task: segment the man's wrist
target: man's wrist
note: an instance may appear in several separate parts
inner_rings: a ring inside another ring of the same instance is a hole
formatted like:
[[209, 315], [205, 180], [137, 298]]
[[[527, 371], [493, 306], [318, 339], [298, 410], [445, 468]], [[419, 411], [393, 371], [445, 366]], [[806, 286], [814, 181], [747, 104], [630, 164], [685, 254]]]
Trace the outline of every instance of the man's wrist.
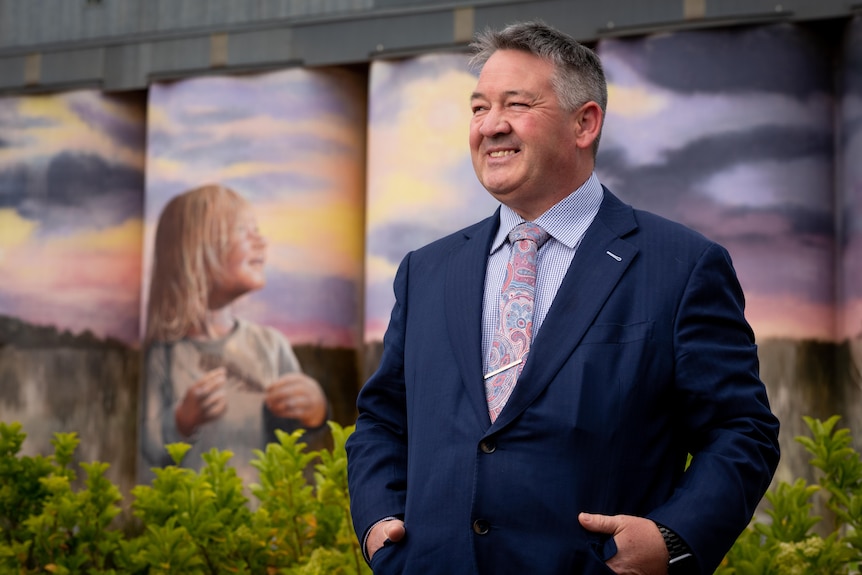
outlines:
[[371, 558], [369, 552], [367, 548], [367, 543], [370, 535], [374, 528], [380, 524], [388, 521], [398, 519], [398, 517], [393, 516], [389, 516], [381, 519], [372, 524], [367, 530], [363, 539], [361, 548], [365, 561], [370, 564]]

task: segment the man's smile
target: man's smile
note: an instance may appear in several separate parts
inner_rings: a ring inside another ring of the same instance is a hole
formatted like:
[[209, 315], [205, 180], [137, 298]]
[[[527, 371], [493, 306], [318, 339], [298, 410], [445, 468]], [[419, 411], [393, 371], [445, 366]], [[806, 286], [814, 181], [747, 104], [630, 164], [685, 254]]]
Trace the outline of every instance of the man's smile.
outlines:
[[489, 156], [493, 158], [505, 157], [506, 156], [514, 155], [519, 152], [516, 150], [501, 150], [495, 151], [490, 152]]

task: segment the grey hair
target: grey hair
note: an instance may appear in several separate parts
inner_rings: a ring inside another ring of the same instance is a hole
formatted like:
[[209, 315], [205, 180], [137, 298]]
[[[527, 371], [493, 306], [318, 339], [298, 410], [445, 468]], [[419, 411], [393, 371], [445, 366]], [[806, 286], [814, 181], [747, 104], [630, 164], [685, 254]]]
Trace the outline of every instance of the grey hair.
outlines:
[[[491, 56], [498, 50], [517, 50], [533, 54], [553, 64], [555, 72], [551, 82], [561, 107], [568, 112], [574, 111], [590, 101], [596, 102], [602, 110], [603, 118], [607, 107], [607, 86], [602, 63], [594, 51], [578, 42], [568, 35], [539, 21], [532, 21], [508, 25], [500, 30], [487, 29], [477, 34], [470, 47], [474, 53], [468, 64], [475, 70], [480, 70]], [[598, 148], [598, 137], [594, 143], [594, 154]]]

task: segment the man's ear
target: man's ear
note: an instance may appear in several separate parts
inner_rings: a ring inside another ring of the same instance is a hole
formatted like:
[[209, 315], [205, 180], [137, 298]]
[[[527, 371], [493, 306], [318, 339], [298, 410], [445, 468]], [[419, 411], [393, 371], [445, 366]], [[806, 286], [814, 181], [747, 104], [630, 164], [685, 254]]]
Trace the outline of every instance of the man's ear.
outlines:
[[590, 101], [579, 108], [574, 114], [577, 146], [583, 149], [592, 148], [594, 140], [600, 136], [603, 120], [603, 113], [600, 106], [596, 102]]

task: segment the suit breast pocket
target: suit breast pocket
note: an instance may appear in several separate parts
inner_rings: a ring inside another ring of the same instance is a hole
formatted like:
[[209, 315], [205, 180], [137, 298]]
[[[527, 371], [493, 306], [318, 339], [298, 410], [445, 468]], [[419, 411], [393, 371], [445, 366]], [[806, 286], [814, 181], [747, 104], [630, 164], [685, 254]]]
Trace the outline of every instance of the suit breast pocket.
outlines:
[[586, 345], [593, 344], [623, 344], [636, 342], [651, 339], [654, 322], [649, 321], [630, 324], [615, 324], [607, 323], [603, 324], [599, 323], [592, 326], [583, 337], [582, 344]]
[[640, 322], [631, 324], [595, 324], [586, 333], [579, 347], [578, 355], [583, 363], [585, 382], [594, 385], [598, 384], [614, 386], [620, 385], [624, 388], [649, 372], [649, 365], [655, 358], [656, 349], [652, 346], [654, 322]]

